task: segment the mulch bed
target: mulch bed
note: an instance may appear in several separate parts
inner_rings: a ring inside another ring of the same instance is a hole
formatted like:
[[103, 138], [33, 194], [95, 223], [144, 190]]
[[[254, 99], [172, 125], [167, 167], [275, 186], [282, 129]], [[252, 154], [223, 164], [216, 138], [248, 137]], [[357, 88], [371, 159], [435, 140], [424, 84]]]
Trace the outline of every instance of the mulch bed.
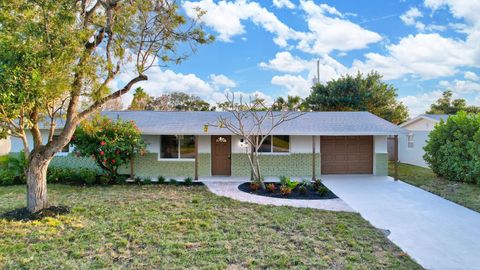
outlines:
[[[321, 194], [313, 189], [312, 186], [308, 187], [306, 194], [301, 194], [298, 186], [293, 190], [289, 196], [285, 196], [280, 193], [280, 183], [273, 183], [276, 187], [276, 192], [269, 192], [268, 190], [264, 190], [260, 189], [256, 191], [252, 191], [250, 187], [250, 182], [246, 182], [238, 186], [239, 190], [244, 192], [261, 196], [276, 198], [289, 199], [315, 200], [335, 199], [338, 198], [334, 193], [327, 188], [328, 191], [322, 196]], [[265, 186], [271, 183], [269, 182], [265, 182]], [[322, 184], [321, 186], [326, 187]]]
[[11, 221], [21, 221], [38, 220], [42, 219], [46, 217], [56, 217], [60, 215], [64, 215], [71, 212], [70, 207], [66, 206], [60, 206], [51, 206], [47, 208], [41, 210], [35, 213], [31, 213], [25, 208], [20, 208], [4, 213], [0, 215], [0, 219], [3, 219]]

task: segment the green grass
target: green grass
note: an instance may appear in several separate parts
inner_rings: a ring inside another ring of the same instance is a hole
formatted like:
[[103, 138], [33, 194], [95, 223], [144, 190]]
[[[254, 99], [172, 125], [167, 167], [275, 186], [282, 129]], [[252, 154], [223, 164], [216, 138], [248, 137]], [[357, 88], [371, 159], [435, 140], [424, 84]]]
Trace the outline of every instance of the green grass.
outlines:
[[[0, 268], [15, 269], [113, 268], [172, 269], [195, 268], [199, 269], [288, 268], [307, 269], [318, 268], [341, 269], [420, 269], [418, 265], [383, 235], [357, 214], [344, 212], [340, 213], [307, 209], [258, 205], [239, 202], [211, 194], [202, 186], [191, 187], [163, 185], [141, 186], [77, 187], [58, 185], [49, 185], [49, 198], [53, 204], [66, 204], [73, 207], [72, 213], [58, 218], [48, 218], [38, 221], [23, 222], [0, 220]], [[24, 206], [25, 187], [21, 186], [0, 187], [0, 213]]]
[[[431, 169], [400, 163], [399, 166], [399, 179], [412, 185], [416, 186], [432, 193], [476, 211], [480, 213], [480, 185], [478, 185], [467, 183], [452, 181], [436, 176]], [[389, 169], [389, 173], [392, 177], [394, 174], [394, 170], [393, 163], [390, 163]]]

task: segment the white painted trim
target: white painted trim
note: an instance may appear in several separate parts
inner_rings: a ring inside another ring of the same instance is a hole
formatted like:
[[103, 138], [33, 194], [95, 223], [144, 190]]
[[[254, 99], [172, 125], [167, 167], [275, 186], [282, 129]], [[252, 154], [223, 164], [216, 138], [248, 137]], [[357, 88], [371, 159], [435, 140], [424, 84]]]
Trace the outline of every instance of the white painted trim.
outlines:
[[166, 161], [171, 162], [169, 161], [178, 162], [192, 162], [196, 160], [193, 158], [158, 158], [157, 161], [164, 162]]
[[258, 152], [258, 155], [275, 156], [288, 156], [292, 154], [291, 152]]
[[441, 122], [437, 120], [424, 115], [420, 115], [416, 117], [409, 120], [408, 121], [401, 124], [398, 126], [404, 128], [404, 127], [416, 122], [422, 119], [429, 121], [431, 121], [435, 123], [438, 123]]

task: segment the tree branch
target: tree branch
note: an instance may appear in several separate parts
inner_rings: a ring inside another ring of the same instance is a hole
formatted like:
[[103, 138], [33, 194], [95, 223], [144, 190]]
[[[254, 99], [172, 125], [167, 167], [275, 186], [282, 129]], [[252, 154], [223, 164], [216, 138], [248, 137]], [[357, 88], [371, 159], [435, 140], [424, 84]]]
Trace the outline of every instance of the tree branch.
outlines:
[[101, 107], [104, 103], [108, 101], [116, 98], [128, 92], [132, 87], [132, 86], [138, 82], [143, 81], [148, 79], [149, 78], [145, 75], [141, 74], [131, 80], [121, 89], [95, 102], [89, 107], [82, 112], [78, 114], [77, 119], [78, 123], [90, 115], [92, 113]]

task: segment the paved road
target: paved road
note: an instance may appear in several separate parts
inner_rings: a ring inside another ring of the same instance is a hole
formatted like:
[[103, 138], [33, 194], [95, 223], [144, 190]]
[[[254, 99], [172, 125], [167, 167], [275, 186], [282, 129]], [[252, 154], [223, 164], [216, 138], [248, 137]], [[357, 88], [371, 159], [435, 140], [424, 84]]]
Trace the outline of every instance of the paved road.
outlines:
[[400, 181], [394, 181], [389, 177], [367, 176], [335, 176], [322, 176], [323, 183], [351, 207], [358, 212], [375, 227], [390, 230], [389, 239], [396, 244], [424, 267], [428, 269], [480, 269], [480, 214], [430, 193]]

